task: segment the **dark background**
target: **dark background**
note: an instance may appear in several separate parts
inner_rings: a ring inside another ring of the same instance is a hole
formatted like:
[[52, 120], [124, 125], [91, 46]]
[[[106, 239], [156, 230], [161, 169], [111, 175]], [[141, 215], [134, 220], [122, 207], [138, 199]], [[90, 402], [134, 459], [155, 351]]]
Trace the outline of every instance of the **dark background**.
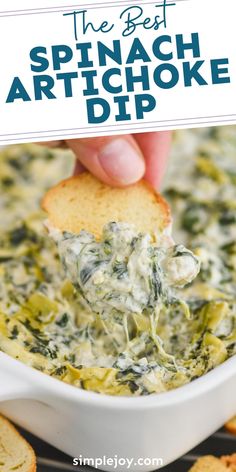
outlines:
[[[217, 456], [231, 454], [236, 452], [236, 437], [228, 433], [223, 429], [221, 429], [186, 455], [177, 461], [159, 470], [163, 472], [187, 472], [196, 459], [201, 456], [211, 454]], [[30, 434], [18, 428], [17, 428], [29, 442], [34, 449], [37, 455], [38, 465], [37, 472], [58, 472], [62, 471], [81, 472], [93, 472], [97, 470], [87, 466], [72, 466], [72, 459], [68, 456]]]

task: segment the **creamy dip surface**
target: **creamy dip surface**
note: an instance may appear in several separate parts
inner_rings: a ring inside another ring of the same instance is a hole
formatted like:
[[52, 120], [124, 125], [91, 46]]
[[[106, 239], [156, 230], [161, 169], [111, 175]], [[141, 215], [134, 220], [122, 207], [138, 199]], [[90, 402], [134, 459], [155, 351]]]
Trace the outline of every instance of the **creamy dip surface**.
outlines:
[[170, 170], [165, 186], [166, 197], [171, 205], [174, 218], [174, 247], [165, 240], [159, 247], [150, 235], [139, 234], [127, 223], [109, 223], [104, 229], [102, 240], [98, 242], [86, 230], [78, 235], [53, 232], [57, 245], [47, 235], [43, 222], [45, 217], [40, 209], [40, 201], [46, 189], [71, 173], [74, 158], [68, 151], [53, 152], [39, 146], [25, 145], [12, 146], [1, 152], [0, 185], [1, 220], [0, 225], [0, 349], [10, 355], [47, 374], [84, 389], [115, 395], [142, 395], [169, 390], [187, 383], [204, 374], [236, 353], [236, 145], [236, 127], [222, 127], [211, 129], [180, 131], [175, 134]]
[[181, 245], [174, 245], [169, 237], [162, 236], [162, 246], [155, 241], [155, 237], [147, 234], [138, 233], [132, 225], [122, 222], [110, 222], [104, 227], [101, 240], [97, 242], [93, 235], [85, 231], [75, 234], [67, 232], [62, 232], [49, 226], [49, 233], [57, 244], [59, 255], [66, 275], [72, 282], [78, 292], [85, 307], [100, 315], [103, 320], [115, 318], [119, 316], [148, 313], [151, 315], [156, 310], [162, 309], [162, 305], [176, 305], [178, 301], [178, 294], [173, 289], [182, 287], [191, 282], [198, 274], [200, 267], [198, 259], [193, 253]]

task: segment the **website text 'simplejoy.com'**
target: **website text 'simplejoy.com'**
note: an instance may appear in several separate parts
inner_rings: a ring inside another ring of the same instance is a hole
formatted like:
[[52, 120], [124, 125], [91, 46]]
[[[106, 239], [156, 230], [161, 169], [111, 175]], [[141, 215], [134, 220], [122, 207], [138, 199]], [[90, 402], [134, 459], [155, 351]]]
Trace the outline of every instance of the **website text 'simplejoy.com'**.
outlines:
[[99, 469], [105, 466], [109, 466], [115, 469], [119, 470], [119, 467], [126, 468], [124, 469], [129, 470], [133, 466], [149, 466], [160, 467], [164, 465], [162, 458], [141, 458], [135, 459], [131, 457], [130, 458], [126, 457], [119, 457], [115, 454], [112, 458], [105, 455], [101, 457], [91, 458], [93, 457], [87, 458], [80, 455], [77, 457], [73, 458], [73, 462], [72, 462], [74, 466], [81, 466], [85, 465]]

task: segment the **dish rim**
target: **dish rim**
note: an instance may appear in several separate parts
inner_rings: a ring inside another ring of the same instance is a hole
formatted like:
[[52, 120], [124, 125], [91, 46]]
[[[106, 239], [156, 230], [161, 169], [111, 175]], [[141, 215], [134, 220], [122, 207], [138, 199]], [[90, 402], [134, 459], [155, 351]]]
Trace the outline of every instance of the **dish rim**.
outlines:
[[[145, 396], [114, 396], [81, 389], [50, 376], [18, 360], [11, 357], [2, 351], [0, 351], [0, 370], [5, 372], [9, 376], [14, 374], [14, 380], [18, 381], [24, 384], [24, 389], [16, 393], [17, 395], [15, 399], [24, 398], [35, 400], [43, 399], [44, 395], [48, 399], [50, 394], [52, 399], [58, 398], [89, 406], [91, 405], [107, 409], [134, 410], [160, 408], [181, 404], [200, 395], [212, 390], [236, 375], [236, 354], [207, 373], [187, 384], [166, 392], [155, 393]], [[14, 400], [14, 396], [10, 396], [9, 400]], [[14, 386], [12, 393], [14, 395]]]

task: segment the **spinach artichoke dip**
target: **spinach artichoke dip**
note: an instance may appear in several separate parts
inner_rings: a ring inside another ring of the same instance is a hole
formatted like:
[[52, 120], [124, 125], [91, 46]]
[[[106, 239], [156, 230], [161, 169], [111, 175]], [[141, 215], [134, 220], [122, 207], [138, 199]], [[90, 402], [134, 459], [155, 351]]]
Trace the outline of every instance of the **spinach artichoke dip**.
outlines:
[[[192, 252], [181, 245], [162, 247], [152, 243], [151, 235], [138, 233], [132, 225], [122, 222], [117, 223], [111, 222], [104, 227], [101, 241], [96, 241], [95, 237], [90, 233], [83, 231], [78, 234], [63, 232], [49, 226], [50, 234], [57, 243], [59, 254], [67, 276], [79, 292], [81, 298], [81, 302], [95, 313], [99, 314], [103, 320], [121, 317], [121, 319], [132, 314], [140, 314], [147, 312], [151, 316], [162, 307], [163, 302], [169, 304], [184, 303], [177, 299], [175, 294], [170, 291], [172, 287], [179, 288], [191, 282], [196, 276], [199, 271], [199, 262]], [[162, 237], [164, 241], [170, 241], [169, 237]]]
[[[236, 353], [236, 172], [235, 165], [236, 143], [236, 128], [232, 126], [211, 129], [183, 130], [175, 134], [170, 168], [165, 189], [165, 195], [171, 206], [174, 217], [174, 231], [175, 247], [164, 243], [159, 245], [148, 235], [136, 233], [134, 228], [125, 223], [110, 223], [105, 227], [101, 241], [95, 241], [92, 235], [84, 231], [78, 235], [49, 229], [56, 243], [48, 236], [44, 228], [45, 215], [40, 209], [40, 200], [47, 189], [72, 173], [73, 157], [69, 151], [52, 151], [36, 145], [23, 145], [11, 146], [1, 152], [0, 183], [1, 201], [0, 242], [0, 349], [15, 358], [49, 375], [80, 388], [113, 395], [142, 395], [169, 390], [183, 385], [204, 374]], [[60, 258], [64, 264], [66, 272], [62, 270]]]

